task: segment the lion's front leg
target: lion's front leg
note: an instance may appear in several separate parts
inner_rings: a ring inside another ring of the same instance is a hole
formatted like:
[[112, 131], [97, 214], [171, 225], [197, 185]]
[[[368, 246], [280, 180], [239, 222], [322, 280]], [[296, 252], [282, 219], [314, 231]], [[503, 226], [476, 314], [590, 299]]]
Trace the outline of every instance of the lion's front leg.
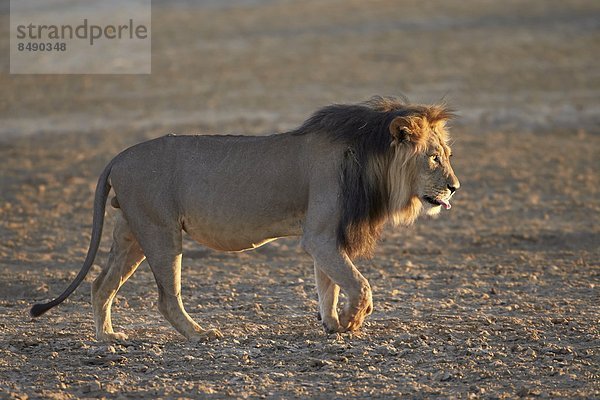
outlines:
[[[347, 255], [339, 250], [334, 238], [322, 237], [312, 237], [304, 235], [303, 242], [304, 248], [313, 258], [318, 270], [325, 274], [331, 280], [331, 285], [325, 287], [323, 278], [319, 294], [321, 313], [326, 331], [354, 331], [359, 329], [363, 323], [366, 316], [372, 312], [373, 307], [371, 289], [369, 283], [356, 268]], [[348, 301], [337, 322], [334, 300], [334, 291], [337, 284], [348, 296]], [[319, 281], [321, 277], [317, 272], [317, 285], [319, 291]], [[333, 291], [328, 294], [328, 290]]]
[[319, 302], [319, 315], [326, 333], [333, 333], [341, 331], [337, 309], [339, 293], [340, 288], [315, 263], [314, 267], [316, 284]]

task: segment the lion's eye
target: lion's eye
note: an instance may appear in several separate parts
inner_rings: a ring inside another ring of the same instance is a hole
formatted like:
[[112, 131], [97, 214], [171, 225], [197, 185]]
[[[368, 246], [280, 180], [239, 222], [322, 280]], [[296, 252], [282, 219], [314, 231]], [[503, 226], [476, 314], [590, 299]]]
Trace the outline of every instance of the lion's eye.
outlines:
[[432, 155], [431, 158], [432, 161], [436, 163], [439, 163], [440, 159], [439, 160], [439, 155]]

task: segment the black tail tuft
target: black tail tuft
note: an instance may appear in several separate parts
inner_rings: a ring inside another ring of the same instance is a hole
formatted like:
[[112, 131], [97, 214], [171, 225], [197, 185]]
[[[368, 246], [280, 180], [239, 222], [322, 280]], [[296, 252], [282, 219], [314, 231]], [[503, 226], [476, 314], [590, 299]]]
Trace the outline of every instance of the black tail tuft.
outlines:
[[44, 303], [46, 304], [34, 304], [30, 310], [30, 316], [35, 318], [40, 316], [53, 307], [53, 306], [48, 303]]

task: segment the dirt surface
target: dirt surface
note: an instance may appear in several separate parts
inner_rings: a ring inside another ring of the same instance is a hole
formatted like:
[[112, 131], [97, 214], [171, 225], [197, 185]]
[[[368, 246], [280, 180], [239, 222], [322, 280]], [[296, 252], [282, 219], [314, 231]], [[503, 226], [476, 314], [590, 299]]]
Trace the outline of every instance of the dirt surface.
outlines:
[[[461, 398], [600, 398], [600, 124], [600, 3], [596, 1], [312, 1], [295, 2], [243, 1], [235, 8], [215, 2], [193, 7], [186, 2], [154, 3], [152, 76], [10, 76], [4, 57], [0, 88], [0, 398], [260, 397]], [[401, 94], [421, 103], [444, 99], [461, 114], [453, 125], [455, 169], [463, 185], [450, 210], [436, 219], [421, 219], [410, 229], [387, 230], [374, 258], [357, 262], [373, 287], [375, 310], [359, 334], [326, 335], [319, 325], [311, 260], [293, 239], [280, 240], [248, 253], [231, 254], [212, 251], [186, 240], [183, 265], [183, 297], [190, 315], [207, 327], [219, 327], [225, 338], [207, 343], [186, 343], [156, 310], [157, 290], [145, 263], [119, 293], [113, 312], [114, 326], [132, 337], [128, 342], [109, 345], [94, 341], [89, 285], [106, 261], [110, 243], [111, 217], [105, 227], [104, 240], [92, 272], [66, 303], [35, 321], [26, 314], [32, 302], [56, 297], [77, 274], [87, 249], [91, 225], [91, 205], [97, 175], [114, 154], [133, 143], [170, 132], [266, 134], [298, 125], [314, 109], [333, 102], [356, 102], [377, 94]], [[0, 54], [8, 54], [7, 34], [0, 39]], [[3, 28], [9, 24], [7, 12], [0, 16]]]

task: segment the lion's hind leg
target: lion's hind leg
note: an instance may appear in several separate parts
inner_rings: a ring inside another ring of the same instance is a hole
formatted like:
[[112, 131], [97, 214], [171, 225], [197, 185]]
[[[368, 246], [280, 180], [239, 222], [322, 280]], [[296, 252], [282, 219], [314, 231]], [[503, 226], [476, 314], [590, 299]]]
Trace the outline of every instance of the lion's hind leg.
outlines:
[[92, 301], [97, 339], [105, 341], [122, 340], [128, 338], [124, 333], [114, 333], [111, 320], [111, 305], [119, 289], [132, 274], [144, 259], [144, 254], [139, 244], [131, 231], [127, 222], [123, 216], [121, 211], [117, 210], [115, 227], [113, 233], [113, 243], [106, 266], [94, 282], [92, 286]]
[[158, 307], [160, 312], [171, 324], [176, 330], [190, 340], [203, 340], [223, 337], [217, 329], [205, 330], [191, 318], [184, 308], [181, 295], [181, 279], [182, 237], [181, 230], [171, 230], [167, 228], [155, 226], [157, 227], [146, 228], [140, 240], [155, 278], [159, 292]]

